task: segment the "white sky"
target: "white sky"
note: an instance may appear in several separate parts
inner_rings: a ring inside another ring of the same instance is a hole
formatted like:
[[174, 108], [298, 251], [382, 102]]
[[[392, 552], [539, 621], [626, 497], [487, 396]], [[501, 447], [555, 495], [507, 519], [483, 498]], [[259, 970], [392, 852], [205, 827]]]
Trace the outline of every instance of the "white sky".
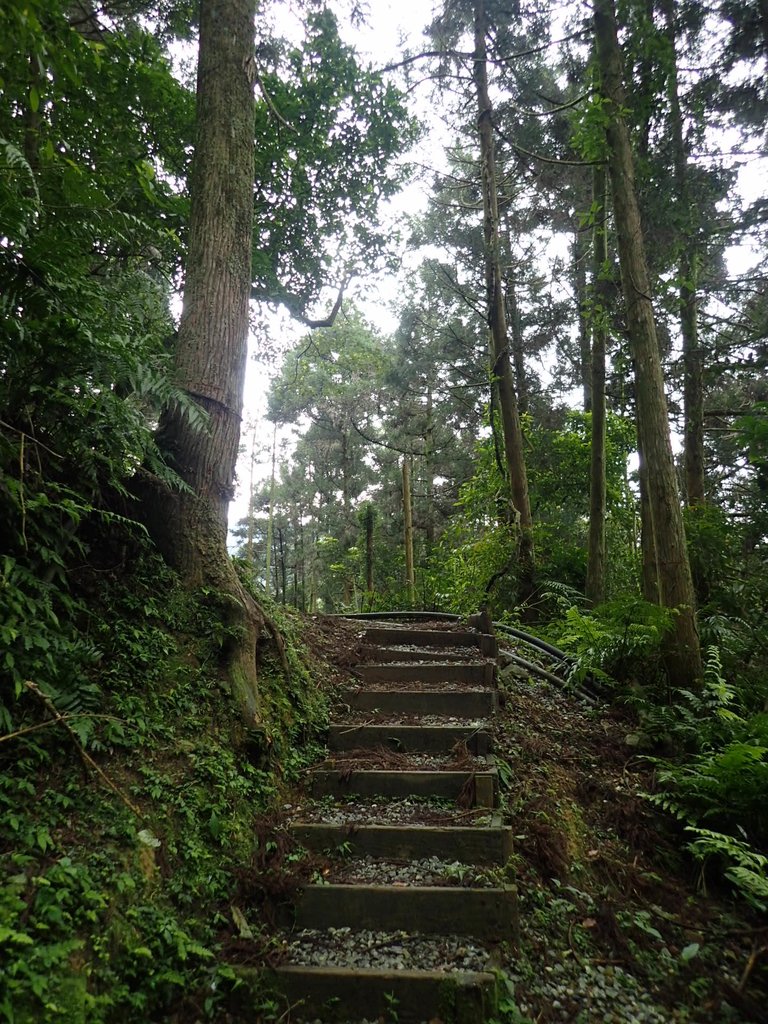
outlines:
[[[375, 66], [385, 66], [400, 59], [405, 48], [417, 50], [423, 46], [423, 29], [433, 18], [437, 4], [432, 0], [371, 0], [367, 24], [345, 33], [345, 37], [354, 44], [363, 61], [370, 60]], [[251, 355], [247, 367], [241, 444], [245, 450], [238, 463], [236, 496], [230, 506], [229, 521], [233, 527], [247, 512], [251, 474], [251, 454], [254, 429], [256, 434], [254, 480], [268, 478], [271, 470], [272, 425], [265, 421], [269, 370], [255, 359], [257, 340], [251, 337]], [[400, 284], [394, 275], [382, 275], [364, 282], [365, 299], [355, 295], [355, 301], [366, 317], [384, 332], [393, 331], [397, 320], [390, 307], [397, 297]], [[416, 180], [388, 205], [395, 218], [418, 213], [426, 208], [428, 197], [424, 187]], [[306, 329], [282, 313], [270, 320], [269, 331], [274, 339], [279, 339], [281, 347], [288, 348], [306, 334]], [[426, 163], [442, 159], [442, 143], [421, 140], [418, 159]], [[417, 90], [410, 96], [412, 113], [419, 115], [419, 99], [424, 99], [424, 90]], [[279, 26], [290, 35], [295, 25], [293, 15], [283, 7], [286, 21]], [[328, 309], [335, 296], [329, 292]]]

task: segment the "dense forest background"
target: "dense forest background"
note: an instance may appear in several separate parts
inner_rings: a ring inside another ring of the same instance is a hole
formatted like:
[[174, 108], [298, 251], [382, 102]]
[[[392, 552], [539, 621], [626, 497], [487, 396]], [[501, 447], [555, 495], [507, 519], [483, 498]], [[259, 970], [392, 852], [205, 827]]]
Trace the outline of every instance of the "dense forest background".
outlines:
[[[0, 617], [1, 808], [11, 841], [0, 931], [11, 966], [0, 1010], [8, 1021], [28, 1019], [13, 998], [43, 999], [66, 1018], [70, 988], [106, 1019], [140, 1005], [162, 1005], [182, 964], [206, 953], [177, 909], [201, 890], [218, 899], [244, 842], [243, 801], [264, 805], [310, 751], [327, 714], [300, 661], [301, 613], [402, 608], [476, 612], [540, 633], [566, 651], [569, 682], [596, 686], [634, 715], [633, 744], [657, 759], [660, 788], [651, 798], [681, 820], [691, 854], [716, 861], [746, 902], [765, 909], [768, 756], [768, 316], [766, 155], [768, 24], [764, 2], [597, 1], [593, 9], [545, 3], [444, 0], [425, 29], [424, 49], [383, 70], [364, 64], [347, 39], [362, 10], [308, 3], [296, 9], [303, 37], [282, 38], [275, 10], [242, 0], [227, 7], [141, 0], [3, 0], [0, 6]], [[130, 837], [136, 848], [121, 866], [125, 891], [154, 883], [157, 841], [142, 804], [188, 775], [146, 761], [182, 711], [196, 780], [185, 806], [184, 867], [162, 913], [151, 900], [120, 921], [134, 952], [119, 964], [106, 945], [92, 955], [115, 977], [93, 996], [73, 935], [104, 912], [108, 859], [72, 860], [78, 761], [105, 782], [125, 819], [100, 812], [116, 849]], [[403, 258], [382, 211], [422, 161], [427, 129], [437, 117], [451, 140], [430, 181], [428, 212], [409, 220], [402, 237], [410, 252], [390, 335], [365, 319], [378, 271]], [[274, 341], [268, 418], [252, 436], [240, 432], [247, 324], [280, 307], [308, 331], [287, 353]], [[237, 558], [226, 555], [226, 519], [239, 443], [248, 462], [265, 449], [272, 473], [250, 487], [249, 513], [236, 527]], [[193, 735], [216, 707], [217, 758], [195, 751]], [[199, 53], [198, 93], [179, 53]], [[280, 445], [284, 425], [295, 428], [290, 451]], [[234, 751], [260, 749], [256, 768]], [[218, 777], [220, 806], [204, 796]], [[38, 878], [59, 895], [49, 903]]]

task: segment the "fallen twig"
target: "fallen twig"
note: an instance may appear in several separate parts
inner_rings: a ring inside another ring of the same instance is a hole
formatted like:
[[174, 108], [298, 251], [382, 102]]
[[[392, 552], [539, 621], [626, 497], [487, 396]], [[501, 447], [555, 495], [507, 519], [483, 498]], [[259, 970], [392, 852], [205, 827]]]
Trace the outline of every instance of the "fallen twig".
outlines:
[[82, 759], [86, 766], [91, 768], [99, 777], [137, 817], [142, 818], [142, 811], [130, 799], [105, 773], [84, 748], [77, 734], [65, 716], [61, 714], [50, 699], [40, 688], [37, 684], [30, 680], [26, 680], [24, 684], [27, 690], [37, 697], [44, 705], [56, 724], [60, 724], [68, 733], [74, 742]]

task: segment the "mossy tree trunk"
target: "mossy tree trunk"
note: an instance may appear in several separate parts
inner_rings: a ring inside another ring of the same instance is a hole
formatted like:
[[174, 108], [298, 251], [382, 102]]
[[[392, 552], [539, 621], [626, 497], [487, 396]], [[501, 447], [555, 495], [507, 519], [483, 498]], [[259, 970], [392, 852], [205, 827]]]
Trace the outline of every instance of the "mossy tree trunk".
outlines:
[[207, 428], [199, 429], [177, 408], [163, 414], [158, 433], [160, 446], [189, 488], [188, 494], [159, 491], [145, 500], [147, 523], [163, 554], [191, 586], [210, 588], [220, 593], [231, 638], [225, 654], [227, 678], [246, 721], [253, 724], [259, 717], [255, 654], [257, 636], [263, 621], [260, 611], [240, 586], [226, 548], [228, 506], [231, 499], [240, 433], [248, 328], [248, 309], [251, 281], [254, 86], [253, 67], [255, 0], [201, 0], [197, 89], [196, 144], [192, 170], [189, 242], [182, 313], [175, 355], [176, 380], [208, 416]]
[[695, 600], [670, 437], [666, 397], [635, 184], [633, 160], [628, 129], [623, 114], [626, 102], [613, 0], [596, 0], [594, 11], [598, 61], [601, 74], [601, 92], [606, 101], [608, 160], [628, 331], [635, 368], [639, 444], [646, 463], [649, 501], [655, 546], [660, 603], [676, 612], [666, 655], [669, 674], [675, 685], [690, 687], [701, 683], [702, 661], [695, 616]]

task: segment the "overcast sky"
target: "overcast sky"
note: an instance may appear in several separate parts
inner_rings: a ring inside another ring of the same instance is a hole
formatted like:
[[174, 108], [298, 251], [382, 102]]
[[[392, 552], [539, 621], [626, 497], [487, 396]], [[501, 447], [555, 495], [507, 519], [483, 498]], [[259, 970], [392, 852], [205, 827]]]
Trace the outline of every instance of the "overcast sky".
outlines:
[[[370, 0], [367, 24], [346, 31], [345, 36], [353, 43], [363, 59], [368, 59], [376, 66], [384, 66], [399, 59], [404, 49], [418, 50], [422, 46], [424, 28], [433, 18], [434, 0]], [[239, 462], [236, 496], [230, 507], [229, 522], [233, 526], [246, 515], [251, 477], [251, 453], [255, 427], [257, 456], [254, 466], [254, 480], [262, 480], [270, 474], [271, 460], [268, 450], [272, 443], [272, 425], [265, 421], [266, 393], [269, 381], [268, 368], [256, 358], [259, 341], [253, 337], [246, 378], [242, 438], [244, 452]], [[394, 277], [382, 277], [365, 282], [366, 300], [359, 303], [365, 315], [384, 331], [393, 330], [396, 321], [390, 307], [398, 295], [398, 284]], [[286, 314], [279, 313], [270, 319], [269, 329], [271, 340], [287, 347], [297, 342], [307, 330], [292, 322]], [[419, 182], [415, 182], [391, 204], [394, 216], [402, 216], [418, 212], [426, 207], [427, 194]], [[300, 29], [288, 6], [278, 5], [276, 9], [279, 15], [278, 27], [290, 37]], [[421, 160], [441, 159], [442, 145], [434, 141], [434, 154], [430, 152], [430, 143], [422, 139], [419, 154]], [[415, 114], [418, 95], [412, 93], [411, 100]]]

